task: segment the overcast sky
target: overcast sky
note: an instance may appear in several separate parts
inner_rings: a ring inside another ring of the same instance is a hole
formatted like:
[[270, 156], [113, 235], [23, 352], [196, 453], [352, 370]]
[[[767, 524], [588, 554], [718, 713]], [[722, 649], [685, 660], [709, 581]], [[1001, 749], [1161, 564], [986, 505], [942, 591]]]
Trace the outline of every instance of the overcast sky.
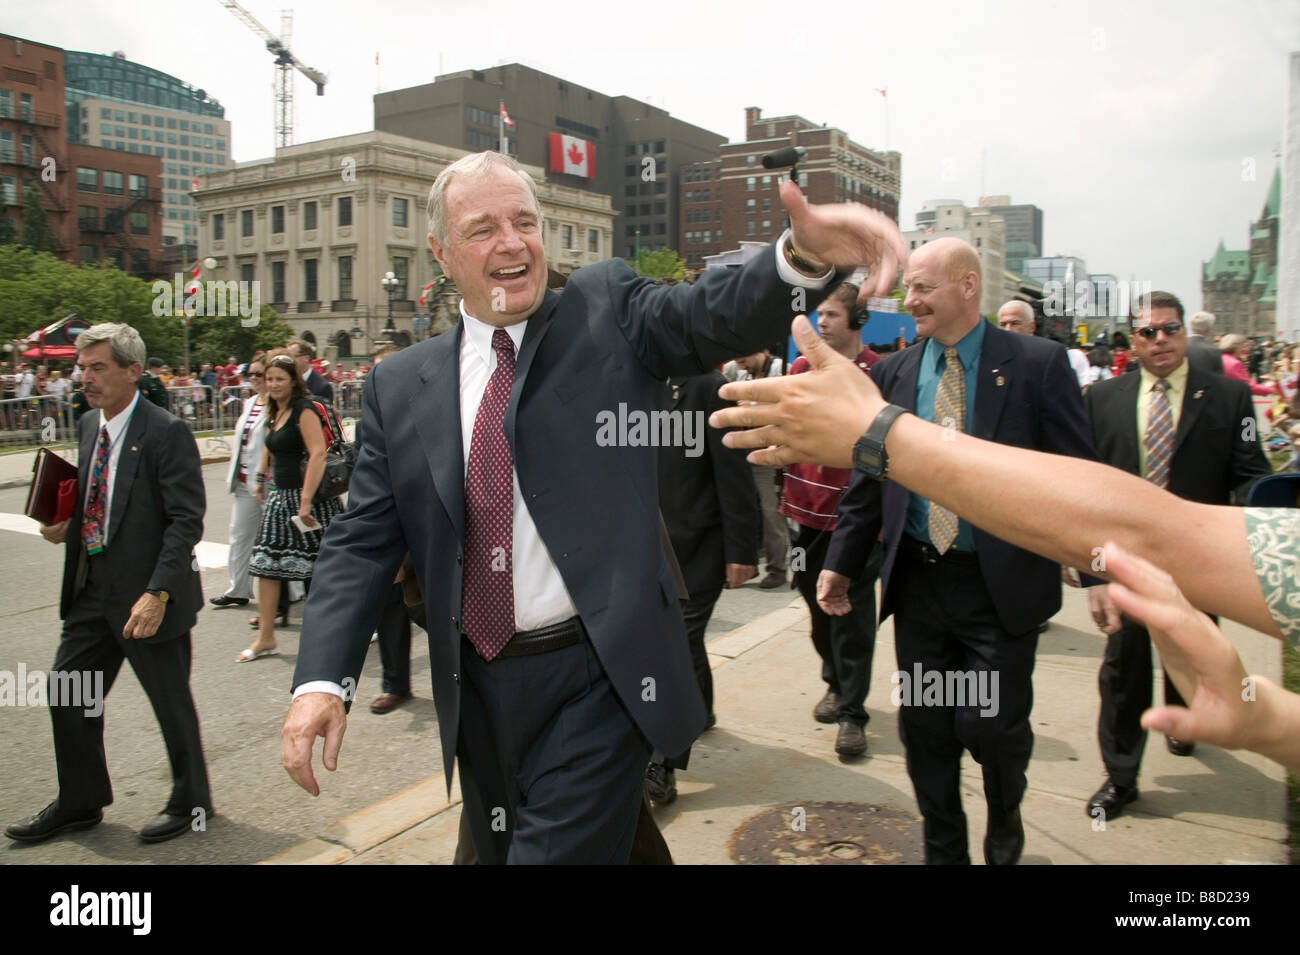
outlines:
[[[301, 61], [330, 75], [323, 99], [302, 76], [297, 77], [297, 143], [372, 129], [372, 94], [430, 82], [439, 73], [519, 61], [607, 94], [638, 97], [735, 141], [744, 138], [743, 109], [753, 104], [772, 116], [794, 113], [846, 130], [858, 143], [902, 152], [902, 228], [913, 228], [915, 211], [928, 199], [953, 198], [973, 205], [981, 194], [1005, 194], [1044, 209], [1045, 254], [1080, 254], [1092, 270], [1154, 283], [1200, 308], [1199, 267], [1222, 238], [1230, 248], [1246, 248], [1249, 223], [1262, 207], [1281, 143], [1288, 53], [1300, 49], [1300, 0], [1129, 2], [978, 0], [852, 4], [836, 0], [709, 2], [682, 6], [638, 0], [609, 5], [447, 0], [419, 5], [395, 0], [296, 0], [292, 48]], [[48, 0], [5, 6], [0, 31], [82, 52], [114, 52], [204, 88], [226, 107], [237, 162], [273, 155], [272, 59], [256, 37], [216, 0]], [[243, 3], [267, 28], [279, 32], [280, 6]]]

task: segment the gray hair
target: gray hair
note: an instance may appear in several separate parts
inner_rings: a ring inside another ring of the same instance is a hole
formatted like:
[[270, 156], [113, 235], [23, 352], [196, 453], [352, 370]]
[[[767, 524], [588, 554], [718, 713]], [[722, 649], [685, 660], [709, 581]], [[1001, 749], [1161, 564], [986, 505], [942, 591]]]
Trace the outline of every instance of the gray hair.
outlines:
[[1035, 319], [1033, 309], [1028, 303], [1018, 299], [1005, 302], [998, 310], [998, 316], [1000, 317], [1002, 312], [1010, 310], [1017, 312], [1023, 320], [1030, 324], [1035, 324]]
[[1189, 327], [1192, 334], [1204, 337], [1209, 335], [1212, 331], [1216, 318], [1214, 314], [1204, 311], [1200, 311], [1191, 317], [1189, 323]]
[[117, 365], [124, 368], [137, 363], [143, 366], [147, 358], [146, 346], [137, 330], [133, 327], [123, 323], [101, 323], [90, 327], [77, 336], [75, 344], [78, 354], [87, 347], [106, 342], [111, 344], [112, 358]]
[[470, 179], [482, 178], [497, 169], [506, 169], [517, 174], [527, 186], [540, 224], [542, 220], [540, 204], [535, 183], [516, 160], [509, 156], [493, 151], [485, 151], [464, 156], [442, 170], [432, 185], [427, 202], [428, 229], [430, 235], [441, 245], [446, 245], [448, 240], [447, 224], [445, 218], [445, 193], [451, 181], [458, 177]]

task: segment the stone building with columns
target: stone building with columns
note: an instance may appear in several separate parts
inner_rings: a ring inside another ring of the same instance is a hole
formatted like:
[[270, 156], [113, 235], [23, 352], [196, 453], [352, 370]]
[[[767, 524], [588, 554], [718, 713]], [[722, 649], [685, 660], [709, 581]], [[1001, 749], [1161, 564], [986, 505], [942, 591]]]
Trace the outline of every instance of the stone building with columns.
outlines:
[[[367, 358], [377, 342], [393, 340], [405, 345], [455, 325], [459, 296], [450, 280], [424, 305], [418, 304], [422, 287], [442, 276], [427, 242], [426, 200], [432, 183], [441, 170], [467, 152], [385, 132], [371, 131], [277, 149], [275, 157], [238, 164], [230, 171], [206, 175], [197, 194], [200, 260], [211, 256], [218, 264], [204, 279], [260, 282], [260, 301], [272, 305], [303, 339], [314, 342], [321, 357], [343, 361]], [[563, 275], [612, 255], [613, 210], [608, 196], [546, 182], [540, 167], [524, 166], [538, 186], [545, 226], [544, 243], [550, 270]], [[397, 278], [391, 292], [380, 282], [389, 271]]]

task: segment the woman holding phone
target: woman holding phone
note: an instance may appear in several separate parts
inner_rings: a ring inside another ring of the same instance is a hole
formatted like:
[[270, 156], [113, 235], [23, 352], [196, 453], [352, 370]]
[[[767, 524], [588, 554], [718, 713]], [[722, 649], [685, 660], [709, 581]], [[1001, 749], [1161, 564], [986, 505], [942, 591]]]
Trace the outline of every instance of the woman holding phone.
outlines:
[[281, 352], [269, 357], [265, 366], [267, 401], [265, 447], [255, 481], [255, 496], [265, 503], [261, 526], [252, 554], [249, 573], [258, 578], [259, 629], [253, 643], [236, 657], [238, 663], [278, 654], [274, 625], [280, 588], [285, 581], [310, 581], [324, 528], [342, 509], [337, 497], [316, 504], [313, 499], [325, 467], [326, 445], [322, 423], [291, 355]]

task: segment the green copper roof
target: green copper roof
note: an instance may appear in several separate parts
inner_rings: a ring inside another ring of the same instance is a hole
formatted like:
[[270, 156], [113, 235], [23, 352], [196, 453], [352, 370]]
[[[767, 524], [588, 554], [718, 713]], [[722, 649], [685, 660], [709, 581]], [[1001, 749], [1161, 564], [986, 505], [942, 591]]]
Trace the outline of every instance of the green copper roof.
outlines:
[[1268, 282], [1263, 292], [1258, 300], [1262, 303], [1276, 304], [1277, 282], [1277, 276], [1278, 270], [1275, 269], [1270, 273]]
[[1267, 285], [1269, 277], [1269, 270], [1267, 264], [1261, 260], [1256, 269], [1252, 281], [1252, 286]]
[[1280, 209], [1280, 198], [1281, 184], [1280, 169], [1277, 169], [1272, 180], [1264, 209], [1264, 214], [1265, 218], [1277, 217]]
[[1249, 253], [1244, 250], [1226, 250], [1221, 240], [1212, 260], [1204, 264], [1204, 278], [1213, 279], [1225, 274], [1235, 279], [1244, 279], [1249, 277]]

